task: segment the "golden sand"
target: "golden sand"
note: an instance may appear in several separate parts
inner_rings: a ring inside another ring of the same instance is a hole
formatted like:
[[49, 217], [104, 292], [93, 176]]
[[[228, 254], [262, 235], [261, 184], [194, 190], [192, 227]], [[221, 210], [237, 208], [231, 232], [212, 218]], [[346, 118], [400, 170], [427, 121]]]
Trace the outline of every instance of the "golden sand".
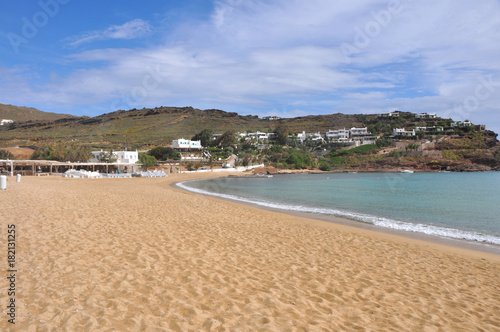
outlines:
[[[405, 331], [500, 331], [500, 256], [454, 248], [274, 212], [183, 191], [169, 186], [173, 182], [192, 178], [200, 175], [172, 175], [166, 179], [78, 179], [23, 177], [21, 184], [9, 179], [8, 190], [0, 192], [0, 206], [2, 269], [7, 270], [7, 224], [16, 224], [16, 331], [334, 331], [338, 330]], [[8, 280], [4, 277], [0, 283], [1, 330], [11, 330], [13, 325], [7, 322]]]

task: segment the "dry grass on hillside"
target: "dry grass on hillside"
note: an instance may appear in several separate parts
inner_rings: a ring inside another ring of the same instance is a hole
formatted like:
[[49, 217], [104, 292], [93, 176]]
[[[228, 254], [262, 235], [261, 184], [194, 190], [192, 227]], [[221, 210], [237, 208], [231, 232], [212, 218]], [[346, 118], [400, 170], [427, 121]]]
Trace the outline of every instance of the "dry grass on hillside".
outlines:
[[30, 159], [34, 151], [33, 149], [27, 148], [12, 147], [8, 148], [0, 148], [0, 150], [4, 150], [9, 152], [13, 155], [16, 160], [25, 160]]

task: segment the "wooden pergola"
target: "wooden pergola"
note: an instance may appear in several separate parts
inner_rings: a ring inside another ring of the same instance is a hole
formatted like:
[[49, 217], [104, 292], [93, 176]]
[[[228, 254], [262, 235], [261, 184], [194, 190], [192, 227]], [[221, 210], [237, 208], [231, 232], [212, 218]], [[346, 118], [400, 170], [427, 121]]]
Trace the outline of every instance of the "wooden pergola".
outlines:
[[43, 160], [0, 160], [0, 168], [6, 168], [12, 177], [16, 171], [16, 168], [20, 167], [24, 168], [16, 173], [24, 173], [24, 175], [37, 175], [37, 168], [44, 168], [49, 170], [42, 174], [51, 175], [55, 173], [60, 173], [61, 169], [65, 171], [69, 169], [73, 169], [77, 168], [95, 171], [96, 169], [105, 169], [107, 174], [109, 171], [109, 167], [127, 168], [128, 172], [135, 172], [142, 164], [117, 163], [87, 162], [66, 162]]

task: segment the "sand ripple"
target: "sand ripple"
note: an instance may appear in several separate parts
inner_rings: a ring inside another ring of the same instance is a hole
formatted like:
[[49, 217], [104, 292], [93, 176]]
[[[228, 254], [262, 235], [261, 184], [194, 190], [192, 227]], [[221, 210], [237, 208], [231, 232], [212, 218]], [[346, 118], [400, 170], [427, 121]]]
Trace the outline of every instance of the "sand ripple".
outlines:
[[[500, 260], [487, 254], [472, 255], [459, 249], [449, 250], [434, 245], [389, 238], [363, 231], [261, 210], [173, 189], [168, 183], [176, 178], [163, 179], [91, 180], [25, 177], [20, 184], [10, 184], [9, 190], [0, 193], [2, 230], [1, 243], [5, 249], [7, 223], [15, 223], [19, 233], [18, 241], [19, 279], [17, 331], [332, 331], [336, 330], [355, 331], [500, 331]], [[0, 283], [0, 302], [3, 309], [8, 302], [6, 279]], [[3, 314], [0, 329], [9, 330], [9, 326]]]

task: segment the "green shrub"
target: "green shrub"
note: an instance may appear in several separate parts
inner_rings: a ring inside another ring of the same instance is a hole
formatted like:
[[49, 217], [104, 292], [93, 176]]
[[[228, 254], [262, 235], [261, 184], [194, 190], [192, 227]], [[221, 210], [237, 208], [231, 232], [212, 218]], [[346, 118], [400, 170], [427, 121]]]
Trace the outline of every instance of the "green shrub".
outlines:
[[89, 146], [80, 145], [75, 143], [70, 145], [62, 144], [57, 144], [35, 150], [35, 151], [31, 157], [32, 160], [47, 160], [66, 161], [75, 162], [82, 161], [86, 161], [92, 157], [92, 155]]
[[319, 169], [323, 171], [331, 171], [333, 169], [331, 164], [325, 160], [320, 160], [319, 163]]
[[143, 170], [147, 170], [148, 168], [156, 165], [157, 163], [157, 159], [153, 156], [149, 155], [146, 153], [139, 153], [139, 163], [143, 165], [142, 166]]
[[377, 151], [381, 149], [376, 145], [372, 145], [368, 144], [370, 145], [362, 145], [351, 149], [332, 152], [328, 154], [328, 156], [333, 157], [344, 155], [368, 154], [369, 154]]
[[4, 150], [0, 150], [0, 159], [5, 159], [3, 160], [8, 159], [13, 160], [15, 159], [12, 153], [9, 152]]
[[334, 165], [340, 165], [345, 163], [346, 162], [346, 158], [342, 157], [331, 157], [330, 160]]
[[289, 154], [285, 161], [286, 165], [287, 164], [291, 167], [298, 169], [305, 169], [309, 166], [311, 166], [312, 160], [311, 156], [307, 153], [297, 151], [293, 151], [293, 152]]
[[377, 140], [376, 141], [376, 145], [380, 148], [387, 147], [391, 145], [391, 142], [389, 140], [383, 139], [379, 139]]
[[390, 157], [401, 157], [405, 155], [405, 152], [399, 151], [391, 151], [389, 154]]
[[147, 152], [149, 153], [148, 154], [154, 157], [158, 160], [167, 160], [171, 159], [176, 160], [180, 160], [180, 154], [172, 148], [170, 147], [156, 147]]

